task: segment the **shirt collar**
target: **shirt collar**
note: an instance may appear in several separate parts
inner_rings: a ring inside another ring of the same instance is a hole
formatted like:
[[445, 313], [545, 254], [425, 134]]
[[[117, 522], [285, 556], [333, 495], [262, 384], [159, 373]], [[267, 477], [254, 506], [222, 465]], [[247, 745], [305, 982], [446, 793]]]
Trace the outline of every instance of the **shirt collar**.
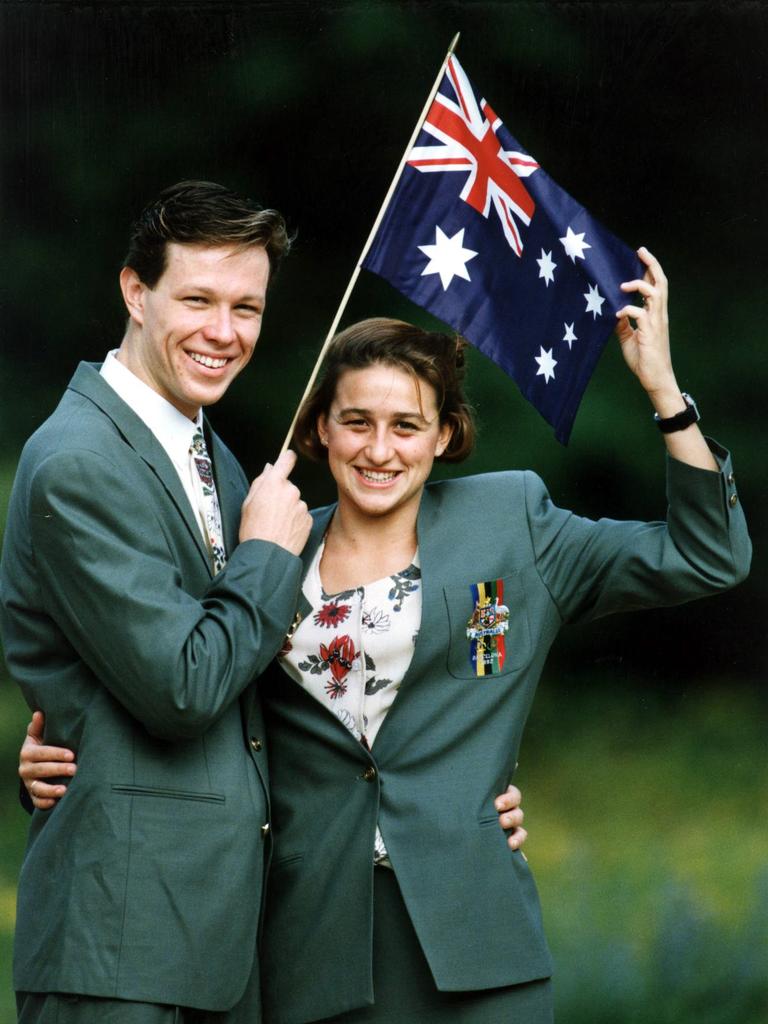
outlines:
[[196, 429], [202, 430], [202, 410], [198, 410], [195, 420], [191, 420], [139, 378], [116, 358], [117, 350], [112, 350], [107, 354], [100, 372], [106, 381], [118, 395], [145, 424], [165, 450], [174, 465], [180, 468], [187, 465], [191, 440]]

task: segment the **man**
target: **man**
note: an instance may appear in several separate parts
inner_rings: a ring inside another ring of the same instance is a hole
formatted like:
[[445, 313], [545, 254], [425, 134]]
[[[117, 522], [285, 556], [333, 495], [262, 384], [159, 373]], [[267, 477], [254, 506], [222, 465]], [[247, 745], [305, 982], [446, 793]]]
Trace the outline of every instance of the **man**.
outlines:
[[[14, 970], [21, 1021], [257, 1021], [258, 993], [254, 957], [264, 863], [269, 845], [268, 799], [259, 728], [246, 740], [237, 698], [275, 654], [291, 622], [300, 580], [300, 553], [311, 526], [306, 507], [287, 478], [296, 458], [289, 452], [248, 486], [237, 462], [207, 425], [200, 408], [216, 402], [249, 360], [259, 335], [269, 279], [289, 245], [283, 219], [216, 184], [188, 181], [165, 190], [136, 222], [120, 282], [129, 318], [122, 346], [98, 367], [81, 363], [57, 409], [25, 446], [10, 504], [0, 586], [0, 619], [7, 662], [31, 707], [45, 711], [48, 741], [77, 749], [80, 770], [56, 812], [34, 816], [20, 881]], [[177, 1006], [213, 1012], [182, 1015]]]

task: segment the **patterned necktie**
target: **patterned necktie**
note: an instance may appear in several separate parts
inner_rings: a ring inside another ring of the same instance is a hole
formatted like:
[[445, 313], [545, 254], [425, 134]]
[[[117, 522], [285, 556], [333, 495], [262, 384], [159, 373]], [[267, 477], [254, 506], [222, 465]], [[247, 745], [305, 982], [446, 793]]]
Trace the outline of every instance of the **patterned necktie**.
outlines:
[[203, 434], [198, 428], [194, 433], [190, 446], [189, 453], [194, 467], [193, 478], [198, 498], [198, 504], [205, 526], [214, 575], [220, 572], [226, 564], [226, 555], [224, 544], [220, 510], [214, 482], [212, 466]]

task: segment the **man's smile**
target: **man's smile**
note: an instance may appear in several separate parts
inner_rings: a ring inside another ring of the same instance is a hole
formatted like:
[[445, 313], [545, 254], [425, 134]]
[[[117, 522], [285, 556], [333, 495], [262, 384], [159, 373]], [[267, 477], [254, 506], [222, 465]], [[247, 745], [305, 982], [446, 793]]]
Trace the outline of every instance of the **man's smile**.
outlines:
[[225, 366], [230, 360], [226, 358], [217, 358], [194, 352], [187, 352], [187, 355], [193, 360], [203, 366], [213, 369], [219, 369]]

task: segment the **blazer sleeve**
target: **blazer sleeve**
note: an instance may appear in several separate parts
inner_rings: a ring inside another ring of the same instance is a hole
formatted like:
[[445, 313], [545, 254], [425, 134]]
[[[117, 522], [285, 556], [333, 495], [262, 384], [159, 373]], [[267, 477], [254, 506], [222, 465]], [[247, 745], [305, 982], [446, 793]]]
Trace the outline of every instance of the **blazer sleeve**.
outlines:
[[29, 489], [30, 532], [44, 607], [94, 674], [151, 734], [168, 739], [192, 738], [204, 732], [277, 653], [293, 615], [300, 583], [301, 560], [275, 544], [252, 539], [235, 547], [224, 570], [213, 580], [199, 600], [185, 590], [166, 535], [167, 525], [152, 502], [141, 499], [147, 492], [135, 472], [92, 450], [69, 450], [51, 455], [37, 468]]
[[720, 472], [698, 469], [667, 456], [667, 486], [668, 512], [666, 522], [641, 522], [585, 519], [554, 505], [541, 480], [533, 473], [525, 473], [526, 509], [538, 572], [565, 622], [587, 621], [613, 612], [677, 604], [734, 586], [748, 575], [752, 549], [736, 490], [729, 454], [713, 441], [708, 442], [720, 466]]

